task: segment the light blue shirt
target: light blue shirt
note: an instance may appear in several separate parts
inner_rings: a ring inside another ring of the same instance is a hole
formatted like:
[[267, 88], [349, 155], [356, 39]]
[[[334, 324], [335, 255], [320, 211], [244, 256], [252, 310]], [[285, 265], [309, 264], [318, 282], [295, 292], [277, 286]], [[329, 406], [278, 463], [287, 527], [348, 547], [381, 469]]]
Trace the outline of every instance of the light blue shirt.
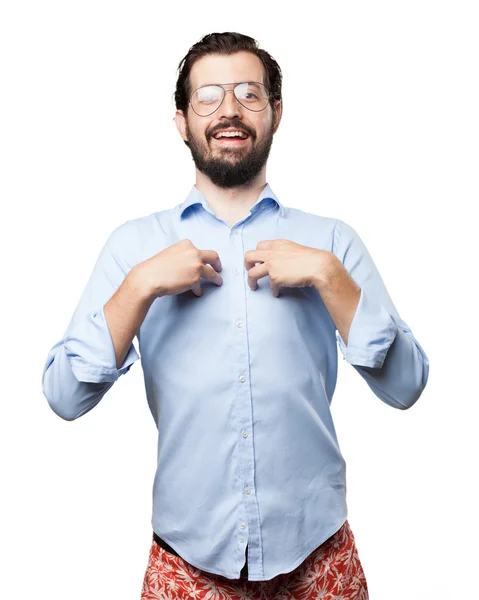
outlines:
[[[340, 220], [284, 206], [267, 184], [246, 216], [232, 227], [216, 216], [203, 194], [194, 186], [185, 201], [172, 208], [128, 221], [117, 227], [107, 239], [63, 337], [49, 351], [42, 375], [43, 392], [52, 410], [65, 420], [74, 420], [94, 408], [119, 377], [126, 374], [140, 355], [149, 407], [158, 429], [158, 463], [153, 485], [152, 529], [190, 563], [200, 569], [234, 579], [239, 577], [247, 554], [249, 581], [267, 580], [296, 568], [316, 548], [339, 529], [347, 519], [345, 462], [339, 447], [330, 407], [337, 379], [338, 349], [380, 400], [396, 409], [408, 409], [418, 400], [428, 380], [429, 360], [405, 321], [401, 319], [362, 240], [351, 226]], [[217, 250], [222, 264], [221, 287], [202, 278], [203, 295], [199, 297], [190, 292], [155, 299], [138, 333], [139, 354], [133, 342], [119, 370], [103, 308], [132, 268], [185, 237], [198, 248]], [[336, 254], [362, 291], [345, 346], [316, 288], [281, 287], [279, 297], [273, 297], [267, 276], [260, 279], [255, 292], [248, 287], [244, 252], [255, 249], [259, 241], [282, 238]]]

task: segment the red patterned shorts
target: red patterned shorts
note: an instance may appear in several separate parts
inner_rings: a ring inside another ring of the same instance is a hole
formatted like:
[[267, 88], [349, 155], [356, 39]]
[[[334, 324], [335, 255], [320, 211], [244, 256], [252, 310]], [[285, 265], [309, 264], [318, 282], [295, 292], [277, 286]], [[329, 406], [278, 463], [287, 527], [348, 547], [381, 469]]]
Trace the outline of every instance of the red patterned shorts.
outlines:
[[288, 573], [280, 574], [270, 580], [260, 581], [249, 581], [245, 578], [231, 579], [198, 569], [179, 557], [165, 550], [153, 539], [141, 594], [141, 600], [180, 600], [193, 598], [198, 599], [235, 600], [255, 599], [270, 600], [369, 600], [366, 578], [358, 554], [353, 533], [347, 520], [342, 527], [308, 556], [297, 568]]

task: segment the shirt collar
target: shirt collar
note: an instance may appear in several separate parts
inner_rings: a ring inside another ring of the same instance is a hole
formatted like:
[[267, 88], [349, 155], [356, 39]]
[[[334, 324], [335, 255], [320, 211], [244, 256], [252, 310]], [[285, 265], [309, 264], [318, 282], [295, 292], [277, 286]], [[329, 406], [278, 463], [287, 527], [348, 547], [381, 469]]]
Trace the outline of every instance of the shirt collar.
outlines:
[[[199, 204], [203, 206], [204, 209], [210, 212], [213, 212], [203, 193], [194, 185], [193, 186], [185, 201], [180, 206], [180, 219], [184, 218], [186, 210], [191, 206]], [[285, 213], [284, 207], [279, 200], [271, 188], [269, 184], [266, 184], [255, 203], [250, 209], [252, 213], [261, 208], [261, 205], [266, 204], [270, 204], [272, 201], [278, 205], [281, 216], [284, 217]]]

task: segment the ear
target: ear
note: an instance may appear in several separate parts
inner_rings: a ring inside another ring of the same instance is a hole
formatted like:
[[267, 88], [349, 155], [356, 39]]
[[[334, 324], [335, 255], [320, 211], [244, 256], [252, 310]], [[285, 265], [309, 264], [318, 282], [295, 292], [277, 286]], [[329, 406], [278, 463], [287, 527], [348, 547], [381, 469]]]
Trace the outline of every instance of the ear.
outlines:
[[275, 120], [275, 124], [273, 134], [276, 133], [280, 123], [282, 115], [282, 101], [277, 99], [274, 103], [273, 113], [273, 117]]
[[187, 141], [186, 130], [186, 119], [182, 110], [177, 110], [175, 114], [175, 119], [177, 128], [181, 136], [184, 141]]

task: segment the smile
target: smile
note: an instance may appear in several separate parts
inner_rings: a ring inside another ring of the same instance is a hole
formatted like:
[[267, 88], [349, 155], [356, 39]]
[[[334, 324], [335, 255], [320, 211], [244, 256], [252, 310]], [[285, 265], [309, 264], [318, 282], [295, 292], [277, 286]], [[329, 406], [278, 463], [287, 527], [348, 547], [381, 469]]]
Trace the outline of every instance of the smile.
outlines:
[[249, 135], [246, 139], [242, 139], [238, 137], [220, 137], [219, 139], [213, 138], [214, 141], [222, 145], [239, 146], [245, 145], [249, 138]]

